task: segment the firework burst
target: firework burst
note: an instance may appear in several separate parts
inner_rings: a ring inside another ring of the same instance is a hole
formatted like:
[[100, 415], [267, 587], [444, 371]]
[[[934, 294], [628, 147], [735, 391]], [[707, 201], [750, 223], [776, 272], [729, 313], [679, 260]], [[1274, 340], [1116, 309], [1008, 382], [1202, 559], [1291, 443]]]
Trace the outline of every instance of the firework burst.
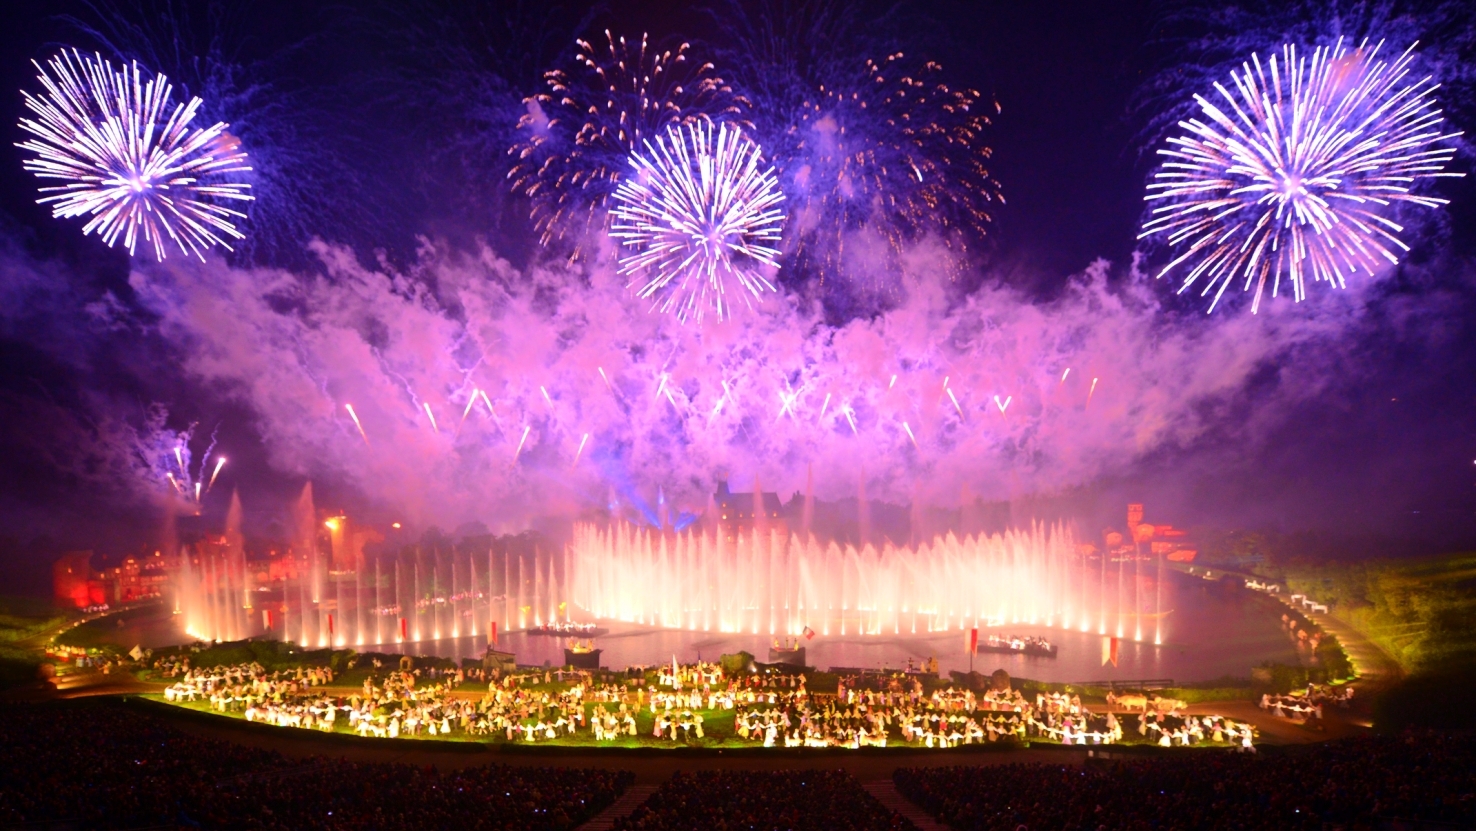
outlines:
[[1139, 237], [1162, 237], [1178, 254], [1157, 276], [1186, 267], [1180, 293], [1202, 283], [1201, 296], [1213, 295], [1210, 312], [1232, 284], [1254, 293], [1252, 312], [1257, 311], [1268, 281], [1274, 298], [1286, 278], [1297, 301], [1304, 299], [1308, 277], [1344, 288], [1346, 276], [1361, 270], [1369, 274], [1396, 262], [1408, 246], [1399, 238], [1404, 229], [1393, 216], [1399, 206], [1439, 207], [1447, 200], [1413, 192], [1418, 185], [1435, 177], [1463, 175], [1442, 172], [1456, 151], [1449, 141], [1459, 134], [1441, 134], [1443, 118], [1432, 95], [1438, 86], [1428, 77], [1408, 83], [1414, 46], [1390, 62], [1377, 57], [1382, 43], [1347, 49], [1341, 40], [1332, 46], [1314, 48], [1310, 57], [1290, 44], [1264, 64], [1257, 55], [1230, 76], [1233, 90], [1217, 83], [1220, 102], [1194, 96], [1203, 116], [1179, 123], [1184, 134], [1170, 138], [1146, 197], [1152, 209]]
[[783, 197], [772, 168], [763, 165], [761, 149], [734, 126], [701, 121], [672, 127], [629, 158], [632, 172], [616, 189], [610, 234], [630, 252], [620, 260], [620, 268], [640, 297], [653, 301], [653, 308], [699, 323], [709, 311], [722, 320], [732, 313], [733, 294], [750, 306], [752, 299], [775, 287], [761, 274], [762, 267], [777, 268], [777, 246], [785, 219]]
[[26, 107], [36, 118], [22, 118], [20, 128], [34, 137], [17, 146], [34, 154], [23, 166], [42, 180], [57, 180], [63, 184], [42, 187], [40, 203], [52, 205], [55, 217], [89, 217], [83, 233], [95, 232], [111, 247], [120, 240], [132, 255], [140, 239], [152, 247], [157, 259], [166, 258], [166, 241], [172, 241], [183, 253], [200, 257], [214, 244], [229, 248], [226, 238], [243, 238], [232, 221], [245, 215], [218, 203], [222, 201], [250, 201], [249, 185], [231, 181], [232, 175], [248, 171], [245, 154], [222, 122], [203, 129], [190, 127], [201, 103], [199, 98], [171, 107], [172, 87], [163, 75], [145, 81], [136, 63], [117, 71], [98, 55], [87, 57], [74, 50], [56, 55], [44, 68], [35, 63], [45, 92], [38, 97], [22, 92]]
[[746, 105], [716, 73], [712, 64], [694, 61], [685, 42], [674, 50], [659, 51], [649, 46], [645, 34], [636, 42], [614, 37], [606, 30], [607, 49], [600, 53], [589, 43], [579, 39], [574, 71], [552, 70], [544, 76], [549, 91], [528, 98], [519, 125], [520, 140], [509, 150], [515, 162], [508, 175], [513, 190], [531, 199], [534, 222], [545, 244], [578, 223], [586, 228], [600, 218], [606, 202], [626, 170], [631, 154], [673, 125], [720, 119], [742, 123]]
[[931, 61], [909, 72], [903, 53], [894, 53], [881, 62], [867, 61], [859, 78], [837, 86], [822, 86], [804, 102], [776, 163], [803, 229], [798, 237], [797, 256], [822, 279], [842, 271], [845, 233], [868, 223], [884, 234], [894, 252], [924, 233], [937, 232], [950, 246], [961, 247], [986, 235], [994, 204], [1004, 202], [998, 184], [988, 171], [992, 150], [984, 142], [984, 134], [998, 108], [974, 89], [954, 89], [937, 79], [943, 68]]

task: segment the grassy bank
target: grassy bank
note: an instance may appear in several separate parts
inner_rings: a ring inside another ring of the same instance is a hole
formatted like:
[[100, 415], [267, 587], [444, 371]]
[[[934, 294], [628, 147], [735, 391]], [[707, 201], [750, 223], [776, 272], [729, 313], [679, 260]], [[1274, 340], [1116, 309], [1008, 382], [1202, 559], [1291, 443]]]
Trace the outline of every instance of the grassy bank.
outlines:
[[1333, 613], [1394, 658], [1408, 674], [1445, 666], [1476, 663], [1476, 553], [1469, 552], [1406, 560], [1316, 561], [1284, 555], [1254, 567], [1253, 572], [1285, 584], [1292, 593], [1303, 593], [1331, 606]]
[[1466, 552], [1400, 560], [1374, 559], [1354, 562], [1297, 555], [1296, 551], [1280, 551], [1252, 568], [1257, 574], [1285, 584], [1292, 592], [1303, 593], [1331, 606], [1331, 612], [1394, 658], [1407, 677], [1382, 695], [1375, 705], [1375, 723], [1379, 728], [1393, 730], [1411, 726], [1476, 728], [1476, 553]]
[[37, 679], [42, 656], [35, 642], [46, 634], [63, 625], [70, 618], [66, 613], [58, 609], [48, 600], [33, 598], [0, 595], [0, 690], [31, 683]]
[[31, 598], [0, 595], [0, 644], [11, 644], [35, 638], [59, 627], [67, 620], [68, 616], [48, 601]]

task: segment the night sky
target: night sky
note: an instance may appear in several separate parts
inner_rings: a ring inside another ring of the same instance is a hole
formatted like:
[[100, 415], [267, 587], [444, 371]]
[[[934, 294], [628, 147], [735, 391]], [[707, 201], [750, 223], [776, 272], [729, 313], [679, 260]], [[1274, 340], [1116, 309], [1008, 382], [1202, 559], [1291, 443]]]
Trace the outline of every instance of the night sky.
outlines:
[[[1270, 360], [1244, 386], [1239, 400], [1220, 404], [1194, 439], [1149, 448], [1135, 463], [1060, 490], [1088, 527], [1115, 519], [1128, 499], [1146, 501], [1150, 520], [1185, 526], [1314, 530], [1333, 535], [1378, 535], [1390, 555], [1476, 544], [1476, 437], [1473, 433], [1476, 361], [1471, 254], [1476, 250], [1476, 184], [1469, 178], [1441, 188], [1452, 203], [1416, 244], [1410, 267], [1383, 278], [1363, 318], [1317, 356], [1316, 371], [1334, 375], [1310, 400], [1287, 394], [1284, 385], [1301, 383], [1296, 369]], [[51, 551], [75, 546], [117, 552], [147, 542], [158, 520], [130, 483], [110, 483], [98, 459], [68, 452], [83, 434], [96, 436], [102, 404], [135, 421], [155, 401], [169, 407], [171, 423], [198, 421], [230, 451], [229, 485], [239, 487], [262, 532], [303, 479], [269, 464], [248, 406], [178, 372], [178, 347], [147, 327], [147, 313], [107, 313], [109, 303], [132, 309], [127, 255], [82, 235], [79, 220], [57, 221], [35, 203], [35, 179], [21, 169], [20, 89], [35, 86], [31, 59], [45, 59], [61, 44], [95, 46], [68, 16], [99, 26], [109, 5], [47, 1], [8, 4], [0, 16], [0, 359], [0, 568], [37, 587]], [[999, 210], [981, 281], [1009, 285], [1044, 303], [1056, 297], [1070, 276], [1104, 258], [1115, 280], [1127, 279], [1155, 144], [1134, 92], [1184, 58], [1163, 42], [1162, 10], [1148, 4], [978, 2], [901, 7], [884, 34], [942, 62], [950, 82], [992, 94], [1002, 108], [989, 139], [1007, 205]], [[417, 233], [463, 241], [485, 234], [501, 240], [515, 262], [529, 258], [527, 226], [496, 190], [447, 198], [471, 178], [434, 145], [440, 124], [414, 90], [435, 59], [413, 51], [435, 41], [397, 31], [395, 5], [258, 2], [229, 31], [243, 59], [270, 62], [273, 82], [314, 119], [301, 126], [308, 146], [330, 146], [349, 173], [353, 208], [323, 209], [323, 231], [366, 258], [402, 262], [414, 256]], [[593, 9], [570, 3], [543, 18], [548, 47], [525, 43], [526, 65], [502, 67], [508, 83], [527, 85], [550, 61], [565, 57], [570, 34], [590, 36], [607, 27], [722, 46], [721, 18], [680, 3], [612, 2]], [[348, 482], [317, 482], [321, 503], [352, 505], [358, 491]], [[1177, 325], [1192, 325], [1202, 306], [1170, 299], [1164, 304]], [[17, 284], [15, 263], [25, 261], [51, 277], [46, 287]], [[1318, 285], [1296, 314], [1315, 316], [1327, 290]], [[269, 256], [291, 269], [303, 258], [279, 244]], [[1291, 401], [1269, 415], [1254, 402], [1273, 393]], [[507, 11], [494, 3], [482, 3], [486, 19]], [[1472, 158], [1461, 153], [1453, 168], [1469, 172]], [[1155, 288], [1168, 298], [1174, 286], [1166, 279]]]

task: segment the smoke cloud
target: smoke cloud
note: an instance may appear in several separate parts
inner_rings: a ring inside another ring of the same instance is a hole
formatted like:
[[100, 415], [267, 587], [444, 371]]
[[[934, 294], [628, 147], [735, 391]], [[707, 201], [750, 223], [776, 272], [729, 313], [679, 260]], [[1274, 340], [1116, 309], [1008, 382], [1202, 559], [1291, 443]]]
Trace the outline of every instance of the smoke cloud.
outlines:
[[[856, 494], [863, 475], [869, 497], [954, 505], [963, 489], [990, 500], [1057, 491], [1125, 470], [1148, 453], [1188, 443], [1235, 412], [1231, 436], [1254, 444], [1258, 427], [1294, 400], [1318, 394], [1319, 356], [1362, 312], [1356, 291], [1320, 297], [1315, 310], [1282, 302], [1260, 315], [1179, 316], [1162, 305], [1164, 290], [1133, 269], [1119, 280], [1099, 261], [1044, 302], [989, 283], [961, 298], [952, 291], [946, 249], [923, 243], [904, 258], [906, 297], [890, 311], [834, 327], [795, 296], [773, 296], [752, 313], [698, 329], [649, 311], [615, 275], [608, 248], [587, 265], [535, 265], [521, 272], [490, 249], [462, 253], [426, 243], [414, 268], [367, 267], [343, 247], [314, 244], [323, 273], [309, 278], [287, 272], [175, 261], [134, 271], [130, 282], [192, 382], [246, 408], [254, 417], [272, 468], [285, 475], [349, 484], [377, 507], [448, 527], [474, 519], [511, 531], [535, 517], [603, 505], [611, 492], [624, 503], [654, 502], [659, 487], [678, 509], [701, 511], [718, 477], [744, 487], [756, 475], [767, 489], [799, 490], [813, 468], [816, 496], [833, 499]], [[1255, 406], [1243, 406], [1250, 382], [1259, 383]]]

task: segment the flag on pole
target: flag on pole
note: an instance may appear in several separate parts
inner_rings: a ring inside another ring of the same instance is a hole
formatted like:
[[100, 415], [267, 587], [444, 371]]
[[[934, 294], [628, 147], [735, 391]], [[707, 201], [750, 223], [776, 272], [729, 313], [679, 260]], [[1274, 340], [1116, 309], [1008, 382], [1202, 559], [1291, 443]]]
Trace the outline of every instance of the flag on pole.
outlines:
[[1106, 665], [1109, 661], [1114, 667], [1118, 666], [1120, 639], [1117, 637], [1104, 637], [1103, 642], [1102, 661], [1102, 665]]
[[978, 638], [978, 629], [975, 627], [965, 631], [966, 651], [970, 654], [974, 654], [977, 652]]
[[334, 616], [331, 612], [328, 616], [328, 632], [331, 639], [334, 634]]
[[490, 643], [492, 646], [496, 646], [498, 642], [498, 624], [493, 620], [490, 624], [489, 637]]
[[808, 640], [815, 638], [815, 633], [813, 629], [805, 625], [802, 632], [803, 636]]
[[407, 629], [407, 619], [404, 617], [399, 617], [399, 624], [400, 640], [403, 641], [408, 640]]
[[270, 630], [272, 629], [272, 610], [268, 609], [263, 609], [263, 624], [265, 629]]

